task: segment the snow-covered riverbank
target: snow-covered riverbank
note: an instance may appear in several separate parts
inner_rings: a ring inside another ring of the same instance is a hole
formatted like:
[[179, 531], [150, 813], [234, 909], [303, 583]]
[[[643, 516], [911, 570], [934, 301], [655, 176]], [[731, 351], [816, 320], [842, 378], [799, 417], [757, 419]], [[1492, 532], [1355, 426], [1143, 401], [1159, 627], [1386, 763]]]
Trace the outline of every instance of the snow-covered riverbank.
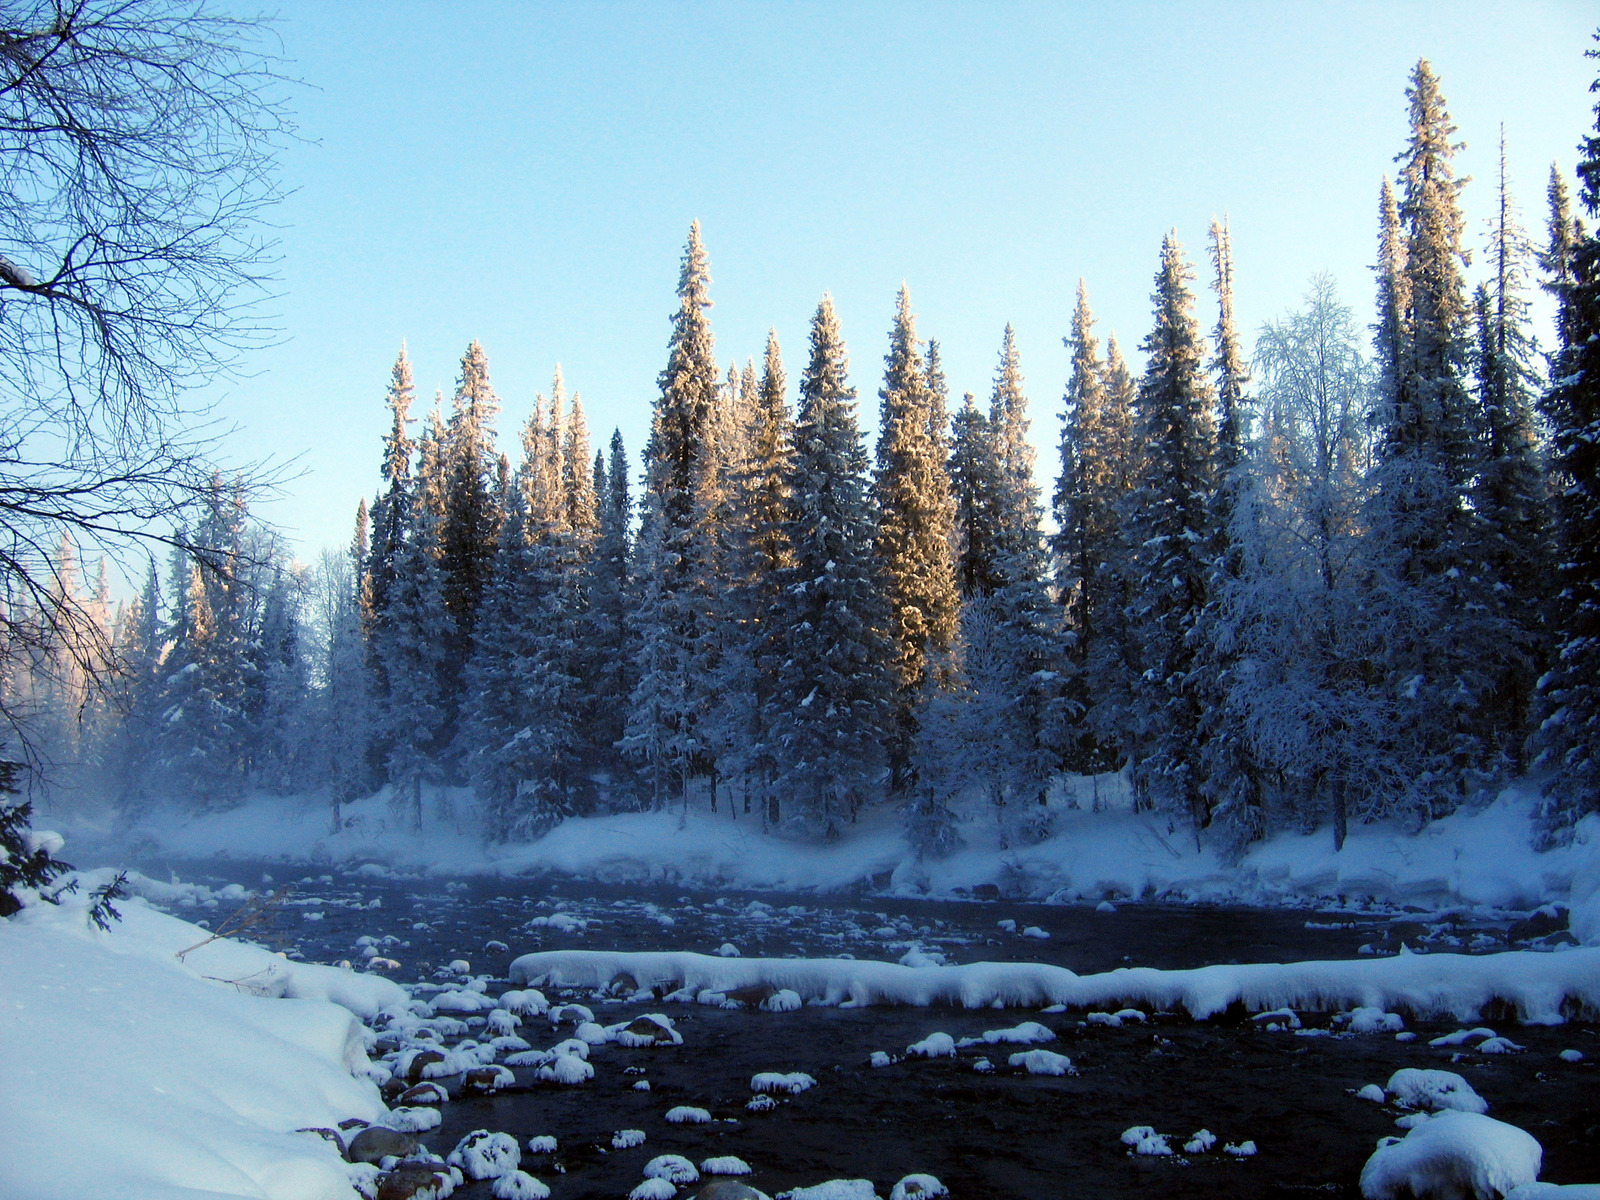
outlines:
[[465, 793], [454, 798], [453, 816], [430, 805], [421, 831], [392, 811], [382, 795], [348, 806], [342, 830], [329, 834], [327, 810], [318, 799], [259, 798], [231, 811], [186, 819], [164, 811], [112, 841], [107, 830], [86, 822], [71, 830], [75, 844], [106, 856], [129, 846], [147, 858], [283, 858], [449, 875], [547, 873], [612, 882], [659, 882], [752, 890], [829, 891], [861, 886], [884, 895], [945, 897], [981, 894], [1064, 902], [1134, 898], [1270, 904], [1352, 899], [1436, 909], [1456, 906], [1527, 910], [1549, 902], [1573, 906], [1572, 928], [1580, 941], [1600, 942], [1600, 817], [1586, 817], [1570, 845], [1544, 852], [1534, 849], [1531, 794], [1513, 789], [1482, 809], [1465, 809], [1415, 832], [1386, 822], [1354, 827], [1343, 849], [1335, 852], [1329, 831], [1279, 835], [1253, 847], [1234, 865], [1152, 814], [1053, 806], [1053, 836], [1034, 845], [1000, 848], [991, 825], [975, 819], [962, 827], [965, 845], [943, 861], [918, 859], [891, 812], [871, 812], [840, 841], [826, 845], [764, 830], [758, 817], [728, 812], [653, 812], [568, 820], [534, 843], [485, 846]]

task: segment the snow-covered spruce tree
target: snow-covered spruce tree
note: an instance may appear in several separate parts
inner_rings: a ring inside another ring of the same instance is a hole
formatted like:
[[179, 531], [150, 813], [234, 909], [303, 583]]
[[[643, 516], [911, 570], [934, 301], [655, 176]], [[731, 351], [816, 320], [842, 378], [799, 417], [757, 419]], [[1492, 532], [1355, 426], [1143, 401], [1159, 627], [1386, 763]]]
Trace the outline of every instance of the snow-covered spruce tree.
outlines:
[[157, 736], [163, 678], [164, 636], [159, 572], [152, 557], [140, 595], [129, 606], [120, 625], [117, 657], [123, 670], [115, 685], [116, 707], [121, 716], [108, 757], [111, 766], [108, 783], [112, 787], [119, 821], [129, 822], [148, 812], [156, 795], [156, 777], [160, 754]]
[[[328, 575], [324, 583], [331, 593], [324, 598], [327, 642], [321, 737], [323, 756], [321, 775], [326, 780], [330, 805], [330, 827], [335, 833], [343, 826], [343, 805], [371, 792], [376, 782], [370, 766], [375, 717], [368, 649], [364, 632], [364, 590], [363, 563], [371, 561], [372, 553], [366, 539], [364, 502], [346, 562], [335, 560], [324, 565]], [[396, 580], [391, 576], [390, 599], [396, 594]]]
[[[1006, 786], [1015, 804], [1036, 801], [1036, 808], [1045, 805], [1048, 779], [1067, 756], [1069, 736], [1064, 733], [1077, 714], [1065, 690], [1069, 671], [1059, 613], [1046, 585], [1047, 564], [1041, 525], [1040, 492], [1034, 481], [1035, 453], [1028, 435], [1028, 406], [1013, 330], [1008, 323], [1004, 333], [988, 419], [997, 469], [994, 616], [1001, 626], [1008, 712], [1014, 728], [1008, 737], [1013, 749]], [[1043, 812], [1022, 817], [1025, 836], [1040, 836], [1045, 832]]]
[[719, 377], [708, 315], [710, 276], [698, 222], [693, 223], [684, 253], [666, 368], [662, 371], [645, 458], [645, 483], [636, 557], [643, 592], [637, 612], [638, 643], [635, 676], [623, 746], [642, 766], [654, 803], [661, 804], [676, 790], [687, 801], [692, 779], [709, 767], [698, 726], [708, 707], [711, 679], [695, 672], [703, 661], [714, 582], [708, 570], [715, 557], [708, 491], [718, 484], [713, 440]]
[[1381, 644], [1382, 625], [1368, 606], [1362, 558], [1373, 375], [1360, 353], [1358, 330], [1351, 309], [1340, 303], [1329, 275], [1314, 276], [1302, 309], [1265, 325], [1254, 352], [1260, 419], [1245, 484], [1236, 494], [1231, 530], [1239, 569], [1218, 576], [1219, 595], [1207, 615], [1209, 637], [1229, 664], [1225, 699], [1228, 721], [1241, 729], [1262, 788], [1260, 809], [1217, 810], [1233, 850], [1276, 821], [1307, 830], [1329, 822], [1340, 845], [1350, 820], [1369, 817], [1399, 783], [1380, 748], [1398, 699], [1372, 688], [1372, 658]]
[[787, 800], [789, 814], [800, 816], [826, 837], [834, 837], [876, 789], [896, 681], [889, 613], [873, 547], [874, 521], [867, 489], [867, 459], [856, 417], [855, 392], [848, 382], [848, 358], [830, 296], [824, 295], [811, 324], [809, 361], [801, 379], [792, 458], [787, 477], [788, 511], [784, 532], [794, 560], [782, 571], [783, 601], [775, 629], [779, 666], [768, 717], [778, 770], [775, 791]]
[[1060, 450], [1060, 469], [1053, 500], [1058, 531], [1053, 540], [1058, 600], [1064, 609], [1069, 656], [1077, 672], [1068, 682], [1063, 728], [1055, 735], [1068, 768], [1091, 773], [1121, 766], [1127, 752], [1126, 736], [1133, 674], [1130, 667], [1131, 639], [1126, 613], [1132, 582], [1131, 548], [1126, 521], [1138, 460], [1132, 424], [1134, 384], [1111, 339], [1106, 363], [1100, 359], [1084, 282], [1080, 280], [1071, 333], [1064, 341], [1072, 356], [1072, 369], [1065, 395]]
[[[280, 795], [292, 794], [320, 783], [324, 775], [311, 750], [310, 681], [301, 628], [302, 590], [299, 574], [282, 564], [275, 564], [262, 606], [259, 636], [263, 705], [258, 724], [255, 776], [260, 787]], [[361, 692], [345, 710], [352, 727], [352, 743], [363, 757], [353, 767], [358, 779], [355, 794], [366, 794], [373, 786], [367, 758], [366, 728], [370, 721], [370, 699], [367, 695], [365, 663], [358, 663]], [[359, 610], [356, 614], [356, 649], [361, 653]], [[359, 559], [352, 572], [359, 572]]]
[[626, 452], [620, 430], [614, 430], [609, 445], [609, 458], [597, 452], [594, 468], [594, 486], [598, 496], [599, 535], [587, 566], [588, 603], [582, 635], [590, 709], [588, 761], [608, 774], [611, 787], [611, 802], [614, 807], [630, 790], [620, 772], [619, 745], [624, 735], [635, 653], [630, 626], [635, 605], [635, 593], [630, 575], [630, 525], [632, 509]]
[[877, 520], [876, 544], [890, 616], [897, 692], [889, 749], [893, 786], [905, 785], [917, 704], [925, 684], [928, 653], [948, 650], [959, 620], [959, 600], [951, 548], [954, 508], [947, 468], [946, 430], [935, 427], [933, 395], [919, 351], [908, 288], [901, 285], [880, 398], [879, 434], [872, 494]]
[[[367, 560], [362, 566], [362, 617], [375, 703], [384, 704], [387, 696], [387, 678], [383, 668], [381, 646], [391, 631], [389, 608], [412, 499], [412, 464], [413, 446], [407, 429], [416, 390], [406, 348], [403, 343], [392, 372], [385, 403], [391, 413], [391, 429], [383, 438], [382, 487], [371, 508], [371, 538]], [[376, 760], [382, 762], [382, 744], [376, 747]]]
[[62, 874], [72, 869], [70, 865], [54, 857], [62, 845], [60, 836], [31, 829], [32, 806], [30, 801], [15, 799], [19, 794], [18, 777], [25, 767], [22, 763], [0, 759], [0, 918], [10, 917], [37, 898], [38, 894]]
[[446, 692], [451, 616], [445, 604], [443, 573], [438, 562], [443, 480], [439, 459], [441, 426], [436, 411], [421, 449], [416, 490], [397, 568], [390, 608], [392, 623], [390, 634], [379, 645], [389, 689], [388, 702], [381, 715], [388, 752], [385, 764], [394, 809], [408, 813], [416, 829], [422, 828], [422, 783], [439, 779], [435, 760], [453, 731], [449, 725]]
[[1137, 640], [1139, 671], [1132, 702], [1136, 789], [1145, 803], [1188, 815], [1197, 831], [1210, 823], [1210, 807], [1193, 760], [1205, 702], [1196, 685], [1198, 643], [1193, 632], [1209, 596], [1213, 536], [1210, 528], [1215, 455], [1214, 394], [1202, 366], [1206, 347], [1193, 312], [1192, 272], [1173, 231], [1165, 237], [1153, 295], [1155, 325], [1142, 344], [1148, 360], [1137, 395], [1137, 420], [1145, 450], [1130, 506], [1135, 584], [1128, 614]]
[[1211, 497], [1212, 577], [1206, 609], [1202, 612], [1198, 632], [1201, 659], [1195, 685], [1202, 697], [1202, 725], [1195, 749], [1206, 806], [1215, 821], [1222, 822], [1234, 846], [1260, 838], [1265, 832], [1260, 771], [1250, 751], [1247, 734], [1226, 700], [1237, 661], [1234, 633], [1223, 613], [1221, 596], [1229, 580], [1239, 579], [1244, 567], [1242, 549], [1235, 537], [1235, 514], [1248, 481], [1249, 408], [1245, 390], [1249, 377], [1234, 319], [1231, 237], [1227, 221], [1213, 219], [1210, 229], [1213, 286], [1219, 310], [1212, 363], [1217, 401], [1216, 485]]
[[782, 576], [792, 561], [785, 525], [788, 515], [788, 478], [792, 453], [790, 416], [785, 397], [786, 377], [775, 331], [769, 330], [760, 378], [750, 366], [742, 380], [740, 455], [729, 476], [726, 573], [720, 695], [716, 716], [726, 754], [725, 773], [740, 777], [745, 812], [758, 800], [765, 818], [776, 821], [781, 814], [772, 783], [777, 767], [770, 741], [767, 707], [775, 691], [779, 660], [773, 630], [782, 600]]
[[[1543, 719], [1538, 736], [1542, 760], [1553, 770], [1547, 785], [1544, 817], [1549, 837], [1557, 841], [1569, 838], [1572, 825], [1585, 814], [1600, 810], [1600, 239], [1579, 229], [1571, 230], [1569, 279], [1556, 278], [1561, 344], [1551, 368], [1551, 383], [1542, 405], [1550, 427], [1558, 554], [1558, 594], [1555, 665], [1541, 685]], [[1596, 129], [1579, 144], [1579, 199], [1591, 219], [1600, 218], [1600, 107], [1596, 106]]]
[[997, 586], [995, 538], [997, 529], [1000, 482], [998, 461], [987, 415], [978, 407], [972, 393], [967, 392], [952, 422], [952, 445], [948, 468], [955, 510], [956, 576], [962, 597], [990, 594]]
[[[463, 695], [465, 666], [473, 647], [473, 633], [485, 588], [492, 573], [501, 517], [499, 501], [500, 456], [494, 446], [494, 422], [501, 404], [490, 383], [487, 359], [481, 344], [474, 339], [463, 356], [449, 420], [439, 447], [443, 508], [437, 536], [437, 558], [446, 610], [450, 619], [445, 635], [441, 700], [447, 729], [456, 725]], [[453, 761], [444, 765], [453, 772]]]
[[1471, 346], [1469, 309], [1463, 279], [1461, 184], [1451, 173], [1455, 132], [1431, 67], [1422, 60], [1410, 77], [1410, 141], [1399, 157], [1401, 190], [1396, 206], [1381, 208], [1379, 319], [1375, 337], [1382, 388], [1382, 433], [1366, 542], [1372, 605], [1386, 631], [1375, 687], [1402, 696], [1401, 719], [1391, 732], [1391, 751], [1415, 786], [1397, 802], [1422, 820], [1448, 811], [1500, 766], [1493, 753], [1496, 734], [1488, 701], [1501, 632], [1486, 616], [1488, 586], [1471, 553], [1473, 519], [1467, 498], [1479, 460], [1476, 409], [1466, 385]]
[[1553, 595], [1553, 572], [1547, 502], [1534, 404], [1541, 387], [1525, 292], [1532, 248], [1518, 222], [1509, 193], [1502, 128], [1498, 208], [1490, 223], [1486, 260], [1492, 279], [1477, 288], [1474, 298], [1476, 337], [1474, 364], [1482, 434], [1482, 456], [1472, 491], [1474, 558], [1484, 581], [1485, 621], [1493, 628], [1495, 657], [1485, 699], [1493, 752], [1519, 774], [1525, 764], [1524, 750], [1535, 686], [1548, 661], [1548, 615]]

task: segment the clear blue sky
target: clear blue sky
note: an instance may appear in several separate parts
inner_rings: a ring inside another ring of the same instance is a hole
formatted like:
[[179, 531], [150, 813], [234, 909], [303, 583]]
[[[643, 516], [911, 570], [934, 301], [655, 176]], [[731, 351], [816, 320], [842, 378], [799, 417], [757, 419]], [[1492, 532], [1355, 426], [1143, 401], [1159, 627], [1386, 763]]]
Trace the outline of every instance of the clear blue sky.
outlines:
[[[237, 459], [298, 456], [302, 475], [258, 511], [297, 540], [303, 559], [348, 539], [357, 499], [376, 490], [386, 377], [402, 338], [410, 345], [421, 400], [452, 389], [461, 352], [474, 337], [487, 348], [507, 448], [558, 361], [585, 403], [597, 442], [620, 425], [636, 468], [666, 343], [681, 248], [691, 219], [700, 219], [711, 259], [718, 359], [759, 357], [768, 325], [777, 328], [793, 386], [803, 363], [807, 322], [823, 290], [834, 293], [870, 428], [897, 286], [909, 283], [922, 335], [941, 340], [952, 391], [988, 395], [1004, 323], [1014, 323], [1028, 383], [1043, 486], [1050, 486], [1068, 357], [1061, 343], [1081, 275], [1102, 326], [1132, 352], [1144, 335], [1161, 237], [1175, 227], [1206, 283], [1205, 233], [1212, 214], [1231, 214], [1239, 314], [1248, 335], [1298, 301], [1312, 272], [1330, 270], [1363, 323], [1369, 318], [1379, 182], [1405, 138], [1405, 79], [1419, 56], [1432, 60], [1467, 148], [1460, 158], [1474, 247], [1492, 204], [1498, 124], [1505, 123], [1513, 182], [1529, 230], [1543, 229], [1545, 176], [1553, 158], [1570, 177], [1576, 141], [1591, 125], [1587, 49], [1596, 11], [1581, 3], [1327, 4], [333, 4], [295, 1], [280, 9], [285, 52], [308, 87], [295, 100], [304, 143], [285, 154], [279, 346], [256, 356], [219, 404]], [[1203, 292], [1201, 323], [1216, 319]]]

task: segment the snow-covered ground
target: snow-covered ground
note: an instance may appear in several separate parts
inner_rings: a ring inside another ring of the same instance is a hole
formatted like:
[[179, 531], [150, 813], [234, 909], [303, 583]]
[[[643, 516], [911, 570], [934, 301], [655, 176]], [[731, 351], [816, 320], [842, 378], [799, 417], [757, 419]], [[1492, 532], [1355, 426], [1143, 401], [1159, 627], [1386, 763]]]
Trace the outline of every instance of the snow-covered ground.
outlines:
[[[1053, 836], [1035, 845], [1000, 848], [992, 822], [975, 817], [963, 826], [964, 847], [940, 862], [917, 859], [891, 812], [872, 812], [831, 846], [764, 830], [758, 817], [697, 809], [568, 820], [536, 843], [484, 846], [466, 793], [455, 794], [449, 814], [430, 802], [422, 831], [392, 812], [382, 794], [346, 807], [344, 828], [330, 835], [326, 806], [314, 799], [258, 798], [232, 811], [192, 818], [162, 811], [128, 832], [123, 845], [180, 858], [281, 857], [447, 874], [552, 872], [607, 881], [651, 881], [763, 890], [830, 890], [864, 884], [893, 895], [954, 896], [991, 886], [1009, 898], [1063, 901], [1146, 898], [1276, 904], [1344, 897], [1438, 908], [1460, 905], [1525, 910], [1549, 902], [1573, 905], [1572, 928], [1581, 941], [1600, 943], [1600, 817], [1586, 817], [1570, 845], [1543, 853], [1534, 848], [1531, 793], [1510, 788], [1491, 804], [1435, 821], [1418, 833], [1390, 823], [1357, 826], [1337, 853], [1329, 831], [1280, 835], [1254, 847], [1233, 867], [1165, 818], [1115, 807], [1098, 812], [1055, 802]], [[106, 830], [84, 821], [71, 830], [76, 844], [113, 857], [118, 849]]]
[[125, 1200], [250, 1197], [254, 1200], [352, 1200], [346, 1164], [331, 1143], [303, 1128], [331, 1127], [348, 1118], [377, 1120], [386, 1110], [368, 1071], [361, 1017], [406, 998], [402, 988], [383, 978], [287, 961], [261, 948], [218, 940], [180, 958], [176, 954], [208, 938], [208, 931], [160, 913], [137, 897], [117, 902], [124, 918], [103, 932], [88, 922], [84, 896], [101, 878], [95, 873], [58, 907], [41, 902], [0, 923], [0, 1055], [5, 1065], [0, 1097], [0, 1194], [14, 1200], [100, 1195]]

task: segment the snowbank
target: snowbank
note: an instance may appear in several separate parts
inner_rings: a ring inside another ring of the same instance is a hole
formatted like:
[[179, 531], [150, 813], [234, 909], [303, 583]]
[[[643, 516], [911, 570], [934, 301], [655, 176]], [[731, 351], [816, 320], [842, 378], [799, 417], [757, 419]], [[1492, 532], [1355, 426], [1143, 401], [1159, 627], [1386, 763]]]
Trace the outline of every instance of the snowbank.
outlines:
[[316, 1134], [293, 1132], [309, 1126], [332, 1127], [345, 1118], [378, 1119], [386, 1113], [374, 1083], [356, 1075], [368, 1066], [360, 1026], [348, 1009], [326, 1001], [340, 997], [363, 1009], [388, 1001], [389, 992], [359, 977], [337, 980], [252, 947], [218, 941], [178, 962], [173, 953], [208, 937], [208, 932], [130, 901], [118, 902], [125, 919], [103, 934], [88, 924], [82, 900], [69, 899], [59, 908], [41, 904], [0, 923], [0, 993], [6, 1078], [0, 1093], [0, 1193], [13, 1200], [102, 1195], [128, 1200], [350, 1200], [346, 1167], [336, 1148]]
[[[445, 816], [430, 802], [423, 830], [391, 812], [383, 793], [346, 807], [344, 828], [330, 835], [326, 805], [318, 799], [258, 798], [229, 812], [189, 818], [174, 812], [156, 812], [127, 836], [142, 848], [192, 858], [220, 856], [284, 857], [441, 874], [550, 872], [609, 881], [662, 882], [817, 892], [867, 884], [904, 895], [957, 895], [988, 884], [1010, 897], [1069, 901], [1127, 898], [1160, 898], [1267, 904], [1315, 898], [1353, 897], [1434, 907], [1460, 905], [1526, 910], [1550, 901], [1571, 902], [1579, 938], [1600, 945], [1600, 815], [1584, 818], [1571, 845], [1544, 853], [1533, 849], [1533, 792], [1510, 787], [1494, 803], [1435, 821], [1417, 833], [1390, 822], [1356, 827], [1338, 853], [1327, 830], [1305, 835], [1283, 833], [1251, 848], [1241, 863], [1231, 866], [1165, 817], [1118, 808], [1096, 812], [1052, 801], [1053, 836], [1036, 845], [1001, 849], [989, 815], [975, 815], [959, 828], [966, 846], [942, 861], [920, 861], [906, 841], [895, 811], [873, 808], [836, 843], [827, 846], [764, 831], [759, 817], [704, 810], [622, 814], [567, 820], [535, 843], [485, 847], [468, 792], [451, 793]], [[112, 852], [105, 830], [78, 829], [74, 843]]]
[[510, 966], [510, 978], [519, 983], [602, 988], [624, 973], [643, 986], [690, 995], [760, 986], [791, 989], [810, 1003], [846, 1006], [884, 1005], [1042, 1007], [1054, 1004], [1099, 1008], [1135, 1004], [1207, 1018], [1238, 1002], [1254, 1012], [1286, 1007], [1304, 1011], [1342, 1011], [1365, 1006], [1407, 1011], [1419, 1017], [1475, 1018], [1493, 1003], [1509, 1006], [1525, 1024], [1561, 1024], [1574, 1010], [1600, 1014], [1600, 949], [1577, 949], [1561, 953], [1511, 952], [1481, 956], [1404, 954], [1392, 958], [1274, 964], [1218, 965], [1189, 970], [1125, 969], [1085, 976], [1045, 963], [996, 963], [910, 967], [898, 963], [848, 959], [731, 959], [685, 952], [544, 951], [520, 956]]

